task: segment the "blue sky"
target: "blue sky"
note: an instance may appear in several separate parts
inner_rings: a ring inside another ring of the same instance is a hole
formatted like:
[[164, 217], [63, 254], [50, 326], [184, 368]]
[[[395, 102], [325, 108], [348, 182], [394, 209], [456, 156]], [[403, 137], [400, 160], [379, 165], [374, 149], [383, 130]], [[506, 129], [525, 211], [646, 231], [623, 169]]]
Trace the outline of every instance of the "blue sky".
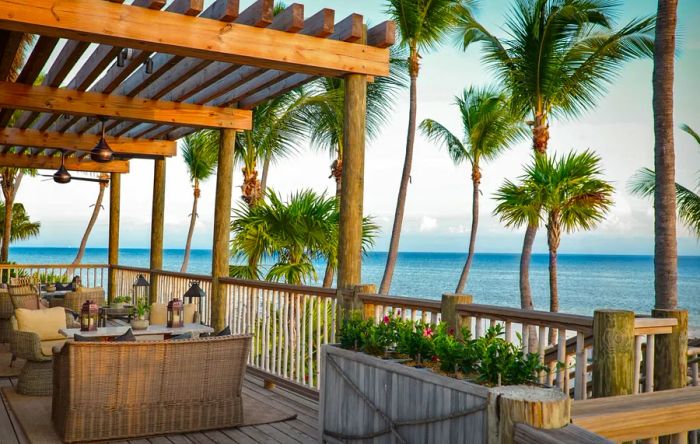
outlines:
[[[594, 231], [564, 236], [561, 253], [650, 254], [653, 250], [653, 210], [650, 202], [629, 195], [626, 190], [627, 181], [638, 168], [653, 165], [653, 125], [651, 107], [651, 60], [629, 62], [595, 108], [576, 121], [551, 121], [550, 151], [560, 153], [591, 148], [602, 156], [606, 178], [616, 186], [615, 205], [606, 221]], [[468, 170], [452, 165], [445, 152], [418, 136], [401, 246], [402, 251], [466, 251], [471, 191]], [[478, 45], [464, 53], [448, 43], [436, 51], [424, 55], [419, 83], [418, 121], [428, 117], [438, 120], [457, 133], [460, 129], [452, 98], [467, 86], [488, 84], [491, 80], [490, 71], [481, 63]], [[33, 218], [42, 221], [42, 235], [22, 245], [77, 246], [98, 190], [94, 184], [76, 183], [61, 187], [38, 179], [27, 179], [17, 195]], [[408, 94], [401, 94], [389, 122], [377, 139], [367, 143], [365, 212], [375, 217], [383, 230], [375, 249], [386, 251], [403, 160], [407, 120]], [[700, 29], [692, 24], [700, 23], [700, 1], [679, 1], [679, 49], [676, 67], [675, 120], [700, 130], [700, 90], [696, 81], [700, 76]], [[522, 231], [504, 229], [491, 213], [495, 205], [490, 197], [505, 178], [516, 179], [529, 159], [530, 149], [526, 141], [515, 146], [499, 159], [484, 165], [482, 213], [477, 252], [518, 252], [522, 241]], [[134, 160], [122, 186], [122, 247], [147, 247], [149, 243], [152, 173], [152, 161]], [[330, 158], [301, 144], [299, 155], [281, 162], [271, 170], [270, 186], [283, 193], [303, 188], [333, 192], [333, 182], [328, 179]], [[165, 243], [167, 248], [180, 248], [184, 245], [192, 194], [181, 157], [168, 160], [167, 171], [166, 219]], [[386, 19], [384, 1], [375, 0], [337, 1], [303, 0], [307, 17], [322, 7], [335, 8], [337, 21], [352, 12], [363, 13], [367, 22], [375, 24]], [[700, 150], [684, 132], [676, 133], [677, 180], [689, 187], [698, 184], [700, 168]], [[210, 248], [212, 234], [214, 179], [203, 184], [200, 216], [194, 240], [195, 248]], [[510, 0], [491, 0], [479, 3], [478, 18], [497, 35], [511, 4]], [[629, 0], [622, 3], [618, 23], [655, 12], [655, 0]], [[700, 244], [679, 224], [679, 254], [700, 255]], [[107, 215], [102, 213], [88, 245], [98, 248], [107, 244]], [[536, 251], [546, 251], [545, 237], [539, 234]], [[240, 186], [241, 176], [237, 168], [235, 185]], [[252, 0], [241, 0], [241, 8], [248, 6]]]

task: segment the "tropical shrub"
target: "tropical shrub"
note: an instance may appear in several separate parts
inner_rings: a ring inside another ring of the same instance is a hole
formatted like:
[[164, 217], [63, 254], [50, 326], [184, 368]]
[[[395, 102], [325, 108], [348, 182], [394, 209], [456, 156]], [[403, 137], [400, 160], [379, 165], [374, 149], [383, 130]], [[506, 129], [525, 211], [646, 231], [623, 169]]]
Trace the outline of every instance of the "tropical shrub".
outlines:
[[396, 348], [397, 352], [407, 355], [420, 364], [424, 358], [429, 358], [434, 355], [433, 334], [433, 327], [420, 321], [415, 323], [409, 321], [405, 321], [398, 324], [398, 340]]

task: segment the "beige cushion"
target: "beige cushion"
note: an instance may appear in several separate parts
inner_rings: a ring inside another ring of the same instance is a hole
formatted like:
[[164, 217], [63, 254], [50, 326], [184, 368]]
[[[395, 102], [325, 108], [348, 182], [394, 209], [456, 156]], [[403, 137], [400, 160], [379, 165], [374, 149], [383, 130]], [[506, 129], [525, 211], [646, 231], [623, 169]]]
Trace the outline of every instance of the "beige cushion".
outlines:
[[167, 304], [163, 303], [155, 303], [151, 305], [149, 320], [151, 325], [167, 325]]
[[53, 350], [54, 346], [63, 346], [67, 339], [65, 338], [63, 339], [52, 340], [42, 341], [40, 344], [42, 354], [49, 357], [53, 356]]
[[194, 323], [194, 318], [197, 308], [196, 304], [189, 303], [191, 304], [184, 304], [184, 322], [187, 323]]
[[41, 341], [60, 339], [66, 338], [57, 331], [66, 327], [66, 316], [64, 308], [60, 307], [53, 308], [38, 310], [31, 310], [19, 308], [15, 310], [15, 314], [19, 331], [27, 331], [37, 333]]

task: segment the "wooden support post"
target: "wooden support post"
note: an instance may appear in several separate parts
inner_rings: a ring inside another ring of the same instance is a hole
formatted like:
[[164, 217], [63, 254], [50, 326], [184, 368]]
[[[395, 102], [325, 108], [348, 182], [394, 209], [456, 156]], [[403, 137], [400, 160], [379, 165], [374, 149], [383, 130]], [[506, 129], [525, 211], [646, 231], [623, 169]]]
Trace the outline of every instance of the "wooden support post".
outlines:
[[594, 315], [593, 331], [594, 335], [593, 356], [593, 398], [633, 394], [634, 381], [634, 312], [618, 310], [595, 310]]
[[362, 75], [351, 74], [345, 77], [345, 111], [344, 134], [344, 149], [342, 161], [342, 175], [341, 190], [338, 257], [339, 261], [338, 284], [339, 289], [351, 289], [361, 281], [363, 204], [364, 180], [365, 137], [366, 129], [366, 107], [367, 77]]
[[[165, 192], [166, 168], [165, 159], [155, 159], [154, 164], [153, 198], [152, 207], [151, 242], [150, 255], [150, 270], [161, 270], [163, 262], [163, 240], [164, 226]], [[150, 277], [150, 302], [154, 303], [158, 301], [158, 287], [157, 276], [152, 273]]]
[[219, 278], [228, 276], [229, 272], [228, 268], [229, 264], [230, 217], [232, 198], [233, 168], [234, 160], [235, 130], [223, 129], [220, 132], [220, 140], [217, 174], [214, 223], [212, 261], [211, 326], [218, 332], [226, 328], [226, 295], [225, 288], [219, 284]]
[[463, 318], [457, 313], [456, 309], [457, 305], [466, 304], [471, 304], [473, 301], [473, 296], [464, 294], [458, 294], [446, 293], [442, 295], [441, 306], [441, 311], [442, 321], [447, 324], [448, 329], [452, 330], [457, 338], [462, 338], [462, 327], [470, 328], [470, 323], [467, 318]]
[[108, 251], [108, 263], [109, 267], [108, 274], [108, 301], [110, 304], [117, 295], [116, 271], [113, 267], [118, 265], [119, 253], [119, 235], [120, 213], [120, 199], [121, 177], [121, 173], [111, 173], [110, 188], [109, 236]]
[[548, 389], [523, 385], [519, 386], [504, 386], [491, 389], [488, 400], [488, 444], [514, 444], [515, 425], [519, 423], [528, 425], [538, 429], [560, 429], [570, 423], [571, 402], [568, 396], [558, 389]]
[[[682, 388], [687, 385], [687, 374], [688, 364], [687, 360], [688, 340], [688, 311], [676, 309], [652, 309], [652, 318], [674, 318], [678, 320], [678, 324], [673, 326], [671, 334], [661, 334], [655, 335], [654, 352], [654, 369], [653, 373], [654, 391]], [[674, 443], [687, 443], [687, 433], [675, 434], [677, 435], [659, 437], [659, 444]]]

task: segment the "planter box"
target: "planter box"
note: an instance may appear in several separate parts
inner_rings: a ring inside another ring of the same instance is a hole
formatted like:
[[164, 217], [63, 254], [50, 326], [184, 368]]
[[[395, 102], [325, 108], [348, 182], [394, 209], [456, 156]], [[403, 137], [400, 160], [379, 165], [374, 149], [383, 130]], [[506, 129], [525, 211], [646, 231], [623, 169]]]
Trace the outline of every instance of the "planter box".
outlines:
[[[402, 364], [347, 350], [327, 344], [322, 351], [322, 362], [319, 417], [322, 440], [326, 442], [348, 441], [353, 437], [369, 438], [375, 435], [372, 443], [386, 443], [397, 442], [389, 428], [389, 423], [382, 415], [387, 415], [394, 422], [416, 422], [409, 425], [398, 425], [396, 431], [407, 443], [486, 443], [488, 432], [488, 414], [489, 388], [436, 374], [428, 370], [409, 367]], [[382, 413], [377, 412], [370, 402], [376, 406]]]

